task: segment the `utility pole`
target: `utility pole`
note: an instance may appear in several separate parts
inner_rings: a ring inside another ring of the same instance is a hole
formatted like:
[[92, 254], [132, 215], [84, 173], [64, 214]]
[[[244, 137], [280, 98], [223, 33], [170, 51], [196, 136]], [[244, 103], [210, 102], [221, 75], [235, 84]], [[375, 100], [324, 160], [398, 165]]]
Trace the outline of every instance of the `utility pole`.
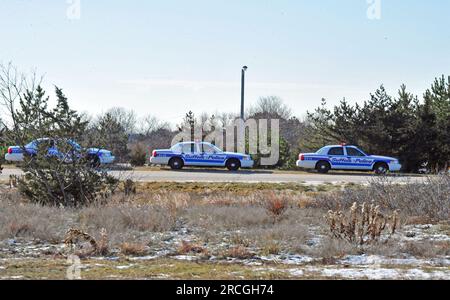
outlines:
[[242, 69], [241, 87], [241, 119], [244, 120], [245, 106], [245, 74], [248, 68], [247, 66], [244, 66]]

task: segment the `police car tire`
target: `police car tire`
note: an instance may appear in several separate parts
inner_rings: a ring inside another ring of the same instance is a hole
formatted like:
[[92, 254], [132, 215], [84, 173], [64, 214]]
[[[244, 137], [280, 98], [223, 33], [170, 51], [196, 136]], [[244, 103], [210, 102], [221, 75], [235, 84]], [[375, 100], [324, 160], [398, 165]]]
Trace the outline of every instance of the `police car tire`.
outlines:
[[389, 166], [385, 163], [376, 163], [374, 167], [375, 173], [379, 175], [383, 175], [387, 173], [389, 170]]
[[328, 162], [324, 161], [319, 161], [316, 166], [317, 171], [322, 174], [324, 174], [328, 173], [331, 168], [330, 164]]
[[96, 168], [100, 167], [101, 163], [100, 164], [100, 160], [98, 156], [90, 156], [89, 158], [89, 162], [91, 167]]
[[228, 170], [232, 171], [236, 171], [240, 169], [241, 165], [239, 160], [235, 159], [231, 159], [227, 161], [226, 166]]
[[177, 157], [173, 158], [169, 161], [169, 166], [170, 166], [172, 170], [181, 170], [184, 166], [183, 160], [181, 158]]

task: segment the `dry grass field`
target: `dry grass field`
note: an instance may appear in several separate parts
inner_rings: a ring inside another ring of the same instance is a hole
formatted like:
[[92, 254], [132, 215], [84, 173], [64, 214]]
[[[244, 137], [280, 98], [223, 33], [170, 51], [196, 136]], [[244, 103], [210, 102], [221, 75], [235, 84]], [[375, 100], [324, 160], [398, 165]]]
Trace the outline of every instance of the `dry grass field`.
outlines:
[[[61, 207], [45, 207], [29, 203], [13, 188], [2, 186], [0, 197], [0, 279], [64, 279], [71, 264], [69, 257], [76, 254], [81, 260], [80, 270], [82, 279], [148, 279], [163, 278], [186, 279], [321, 279], [331, 278], [364, 279], [450, 279], [450, 177], [431, 177], [426, 184], [393, 185], [383, 178], [376, 179], [368, 186], [346, 185], [342, 186], [326, 185], [312, 187], [300, 184], [133, 183], [125, 184], [111, 197], [88, 207], [71, 208]], [[335, 218], [333, 222], [325, 217], [331, 213]]]

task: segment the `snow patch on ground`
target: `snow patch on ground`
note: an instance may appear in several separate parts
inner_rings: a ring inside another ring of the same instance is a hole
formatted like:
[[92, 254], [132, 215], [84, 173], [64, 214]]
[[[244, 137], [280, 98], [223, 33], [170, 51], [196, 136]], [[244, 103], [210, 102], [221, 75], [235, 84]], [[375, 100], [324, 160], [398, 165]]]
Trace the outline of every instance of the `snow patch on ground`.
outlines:
[[314, 259], [308, 256], [294, 255], [271, 255], [269, 256], [262, 256], [258, 258], [261, 260], [267, 262], [273, 262], [288, 265], [299, 265], [309, 263], [314, 261]]
[[129, 265], [117, 266], [116, 269], [123, 270], [129, 269], [133, 267], [135, 265], [133, 264]]
[[302, 269], [291, 269], [287, 270], [290, 275], [295, 277], [314, 276], [312, 277], [320, 276], [328, 278], [355, 279], [384, 280], [394, 279], [425, 280], [450, 280], [450, 270], [438, 270], [427, 272], [416, 268], [407, 270], [383, 268], [329, 268], [307, 267]]
[[356, 279], [366, 278], [371, 279], [391, 279], [399, 277], [399, 273], [397, 270], [380, 268], [381, 269], [325, 269], [321, 272], [323, 276], [330, 277], [342, 277]]
[[401, 265], [418, 266], [429, 265], [446, 266], [450, 266], [450, 259], [442, 258], [436, 258], [427, 260], [412, 258], [407, 258], [403, 259], [397, 258], [386, 258], [381, 256], [373, 255], [365, 256], [367, 255], [352, 255], [346, 257], [338, 262], [341, 264], [356, 265]]
[[190, 261], [194, 261], [199, 259], [199, 257], [191, 255], [179, 255], [177, 256], [173, 256], [174, 259], [181, 260]]

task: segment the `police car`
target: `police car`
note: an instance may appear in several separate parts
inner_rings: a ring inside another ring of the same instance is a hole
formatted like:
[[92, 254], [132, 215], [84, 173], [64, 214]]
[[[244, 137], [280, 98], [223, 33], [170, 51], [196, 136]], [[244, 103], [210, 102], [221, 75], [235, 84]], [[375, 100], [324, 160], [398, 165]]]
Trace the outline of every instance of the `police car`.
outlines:
[[402, 166], [396, 158], [382, 156], [368, 155], [357, 147], [343, 144], [341, 145], [333, 145], [324, 147], [315, 153], [304, 153], [299, 155], [299, 159], [297, 162], [297, 167], [308, 169], [314, 169], [321, 173], [328, 173], [329, 170], [357, 170], [374, 171], [378, 174], [384, 174], [388, 172], [395, 172], [400, 171]]
[[236, 171], [241, 168], [253, 168], [254, 162], [250, 155], [228, 152], [224, 152], [214, 145], [210, 143], [202, 142], [187, 142], [174, 145], [171, 149], [165, 150], [154, 150], [150, 159], [150, 164], [157, 165], [168, 165], [174, 170], [179, 170], [186, 166], [215, 167], [225, 167], [231, 171]]
[[[22, 162], [25, 155], [36, 156], [39, 150], [46, 151], [46, 155], [49, 157], [56, 157], [63, 160], [68, 163], [70, 162], [75, 158], [79, 158], [84, 155], [91, 161], [94, 166], [105, 164], [112, 164], [116, 158], [112, 154], [112, 152], [104, 149], [94, 148], [84, 149], [78, 144], [72, 140], [68, 139], [59, 139], [57, 140], [49, 138], [42, 138], [33, 141], [23, 147], [19, 146], [13, 146], [9, 147], [5, 156], [5, 160], [11, 162]], [[70, 153], [63, 153], [59, 148], [71, 149]]]

